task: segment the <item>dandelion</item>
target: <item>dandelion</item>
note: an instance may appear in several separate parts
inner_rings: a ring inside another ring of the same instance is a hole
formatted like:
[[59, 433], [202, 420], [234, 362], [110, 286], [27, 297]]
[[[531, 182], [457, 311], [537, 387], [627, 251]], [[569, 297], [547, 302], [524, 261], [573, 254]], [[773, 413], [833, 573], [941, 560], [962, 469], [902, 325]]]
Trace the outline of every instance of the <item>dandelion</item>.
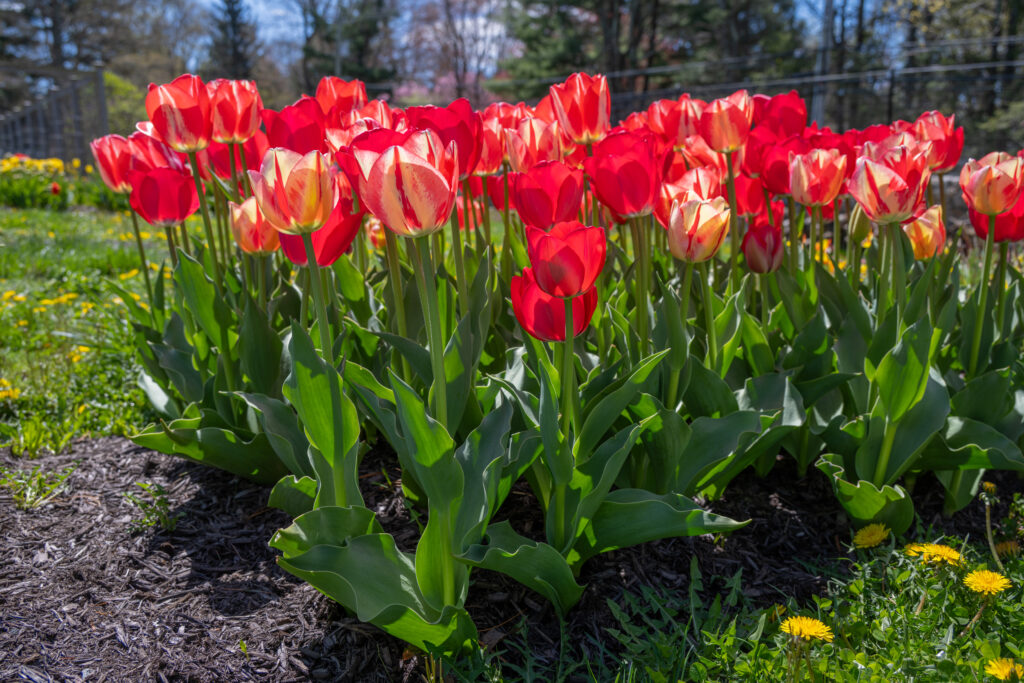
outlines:
[[17, 321], [17, 326], [20, 327], [27, 327], [28, 325], [28, 321], [23, 319]]
[[1015, 557], [1019, 556], [1021, 552], [1020, 544], [1015, 540], [1008, 540], [996, 544], [995, 548], [998, 555], [1002, 557], [1010, 556]]
[[91, 175], [94, 171], [94, 167], [90, 164], [85, 165], [85, 170], [86, 174], [90, 174]]
[[[987, 481], [982, 483], [982, 487], [985, 492], [991, 495], [995, 494], [997, 490], [996, 484], [992, 482]], [[993, 661], [998, 661], [997, 659]]]
[[131, 278], [136, 276], [139, 272], [139, 268], [134, 268], [134, 269], [118, 275], [119, 279], [123, 281]]
[[975, 570], [968, 574], [964, 579], [964, 583], [971, 591], [989, 596], [995, 595], [1009, 588], [1012, 584], [1008, 579], [999, 573], [988, 570]]
[[905, 553], [911, 557], [920, 556], [922, 560], [928, 563], [940, 564], [944, 563], [953, 566], [958, 566], [961, 562], [961, 554], [954, 549], [946, 545], [929, 543], [913, 543], [906, 546]]
[[995, 677], [998, 680], [1002, 681], [1014, 679], [1019, 680], [1024, 677], [1024, 667], [1011, 658], [997, 658], [987, 662], [985, 668], [985, 673]]
[[890, 530], [883, 524], [879, 523], [875, 523], [864, 527], [856, 532], [854, 536], [853, 541], [855, 547], [864, 549], [876, 547], [882, 543], [889, 536]]
[[0, 300], [4, 301], [8, 301], [16, 296], [16, 292], [13, 290], [7, 290], [0, 296]]
[[822, 622], [813, 618], [801, 616], [795, 616], [786, 619], [781, 625], [782, 632], [789, 634], [794, 638], [806, 641], [819, 640], [826, 642], [832, 642], [834, 636], [831, 628], [826, 625]]

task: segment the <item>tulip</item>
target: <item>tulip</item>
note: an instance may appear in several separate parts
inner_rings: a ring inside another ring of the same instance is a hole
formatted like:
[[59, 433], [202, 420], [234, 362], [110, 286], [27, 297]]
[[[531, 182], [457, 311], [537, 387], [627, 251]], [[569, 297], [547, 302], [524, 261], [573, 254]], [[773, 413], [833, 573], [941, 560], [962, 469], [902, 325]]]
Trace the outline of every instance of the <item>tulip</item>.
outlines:
[[766, 199], [762, 182], [757, 178], [752, 178], [739, 174], [735, 179], [736, 203], [736, 212], [738, 216], [754, 216], [763, 213], [766, 209]]
[[260, 171], [248, 171], [254, 195], [265, 218], [277, 231], [298, 235], [309, 234], [322, 227], [329, 217], [335, 203], [335, 186], [330, 173], [330, 165], [319, 151], [311, 151], [304, 155], [284, 148], [272, 148], [265, 154]]
[[773, 272], [779, 269], [783, 260], [783, 247], [784, 241], [782, 236], [781, 223], [777, 220], [774, 224], [768, 221], [766, 214], [754, 221], [749, 228], [742, 242], [742, 249], [747, 265], [752, 272], [763, 274]]
[[218, 79], [207, 84], [210, 101], [212, 132], [211, 137], [213, 141], [220, 143], [243, 143], [255, 135], [260, 125], [260, 113], [262, 102], [255, 83], [247, 80], [228, 80]]
[[564, 300], [544, 292], [537, 282], [533, 270], [529, 268], [523, 270], [522, 275], [513, 277], [511, 281], [511, 300], [515, 316], [524, 330], [538, 340], [552, 342], [556, 341], [561, 342], [566, 340], [566, 310], [565, 300], [571, 302], [573, 336], [579, 336], [588, 326], [597, 306], [598, 296], [596, 288], [591, 288], [581, 295], [571, 299]]
[[570, 167], [560, 162], [552, 161], [539, 163], [527, 172], [516, 174], [510, 184], [511, 188], [510, 197], [525, 225], [547, 229], [556, 223], [573, 220], [578, 216], [583, 196], [584, 183], [582, 171]]
[[591, 289], [604, 266], [606, 255], [606, 234], [603, 228], [585, 226], [576, 221], [558, 222], [548, 231], [531, 226], [527, 226], [528, 253], [537, 285], [547, 294], [561, 298], [576, 297]]
[[[995, 217], [993, 241], [999, 243], [1024, 241], [1024, 194], [1023, 192], [1009, 210]], [[969, 207], [968, 216], [977, 236], [981, 239], [986, 240], [989, 232], [989, 217]]]
[[960, 171], [960, 185], [965, 200], [970, 208], [979, 213], [994, 216], [1004, 213], [1012, 208], [1020, 195], [1024, 178], [1024, 159], [1001, 152], [993, 152], [978, 160], [970, 159]]
[[130, 184], [131, 171], [144, 172], [156, 168], [171, 168], [184, 172], [186, 167], [183, 157], [159, 140], [141, 132], [135, 132], [128, 136], [127, 140], [130, 153], [129, 171], [125, 176]]
[[346, 172], [354, 182], [363, 206], [388, 228], [399, 235], [413, 237], [432, 233], [442, 228], [451, 215], [458, 189], [458, 161], [453, 143], [444, 148], [436, 132], [429, 130], [400, 133], [382, 129], [363, 134], [353, 142]]
[[795, 201], [805, 206], [821, 207], [834, 201], [841, 189], [845, 178], [846, 158], [836, 149], [813, 149], [805, 154], [790, 153], [790, 192]]
[[346, 81], [340, 78], [332, 76], [323, 77], [318, 85], [315, 98], [321, 108], [322, 112], [326, 115], [333, 110], [339, 114], [346, 114], [351, 111], [359, 109], [367, 103], [368, 98], [364, 82], [358, 80]]
[[736, 152], [745, 142], [750, 132], [753, 113], [753, 103], [747, 91], [740, 90], [727, 97], [712, 101], [704, 108], [699, 121], [700, 134], [712, 150], [722, 153]]
[[193, 153], [205, 148], [209, 144], [212, 127], [210, 102], [207, 89], [199, 77], [189, 74], [185, 74], [166, 84], [160, 85], [150, 84], [145, 100], [147, 115], [156, 133], [162, 141], [178, 152]]
[[758, 125], [768, 127], [782, 139], [795, 135], [800, 135], [804, 130], [807, 124], [807, 107], [805, 102], [795, 90], [771, 97], [765, 104]]
[[924, 260], [940, 254], [944, 248], [946, 237], [946, 233], [942, 218], [941, 207], [937, 205], [933, 205], [924, 212], [902, 226], [912, 245], [915, 259]]
[[716, 254], [729, 230], [729, 220], [730, 210], [725, 199], [717, 197], [709, 200], [693, 199], [683, 202], [677, 201], [672, 206], [668, 230], [668, 242], [671, 253], [680, 260], [692, 263], [700, 263], [708, 260]]
[[475, 112], [467, 99], [459, 98], [446, 107], [427, 106], [411, 107], [405, 110], [410, 128], [429, 129], [436, 133], [445, 147], [455, 142], [461, 180], [468, 177], [475, 171], [481, 152], [482, 128], [482, 117]]
[[592, 180], [592, 187], [599, 200], [619, 217], [626, 218], [649, 215], [653, 210], [661, 183], [660, 178], [659, 158], [652, 137], [635, 132], [620, 132], [608, 136], [594, 148], [594, 156], [587, 158], [584, 163], [584, 168]]
[[101, 137], [91, 141], [90, 145], [101, 179], [113, 192], [121, 194], [130, 192], [131, 187], [126, 177], [129, 171], [132, 156], [131, 145], [127, 139], [119, 135], [112, 134]]
[[678, 100], [660, 100], [650, 105], [647, 111], [647, 119], [649, 128], [661, 137], [667, 143], [678, 149], [683, 147], [689, 137], [699, 135], [699, 120], [706, 103], [701, 100], [691, 99], [689, 95], [684, 93]]
[[865, 144], [848, 185], [849, 192], [862, 207], [869, 218], [878, 224], [889, 224], [905, 221], [914, 215], [922, 204], [930, 175], [928, 167], [928, 148], [899, 146], [884, 150], [869, 142]]
[[236, 242], [243, 252], [262, 256], [272, 253], [278, 249], [280, 245], [279, 232], [265, 220], [259, 208], [255, 197], [250, 197], [240, 204], [233, 202], [228, 203], [231, 217], [230, 226]]
[[[320, 267], [329, 267], [343, 254], [349, 251], [362, 226], [363, 213], [354, 209], [352, 192], [344, 176], [339, 175], [334, 177], [335, 187], [335, 203], [326, 223], [311, 235], [315, 260]], [[280, 237], [282, 249], [288, 259], [297, 265], [304, 266], [308, 265], [308, 260], [301, 237], [283, 233]]]
[[557, 122], [547, 122], [537, 117], [526, 117], [520, 121], [515, 129], [504, 129], [505, 143], [505, 151], [512, 171], [524, 172], [543, 161], [557, 161], [562, 159], [562, 136]]
[[501, 171], [503, 162], [507, 160], [504, 129], [496, 118], [484, 118], [481, 131], [480, 146], [481, 152], [474, 172], [474, 176], [485, 176], [497, 174]]
[[51, 194], [56, 196], [61, 193], [61, 186], [56, 182], [52, 182], [50, 188]]
[[781, 195], [787, 195], [791, 194], [790, 179], [790, 160], [792, 155], [801, 155], [809, 153], [813, 148], [810, 142], [801, 137], [792, 137], [771, 146], [765, 151], [759, 176], [765, 186], [772, 194]]
[[172, 168], [163, 167], [144, 171], [131, 171], [128, 178], [132, 188], [129, 198], [130, 205], [142, 218], [152, 225], [162, 227], [171, 227], [181, 224], [199, 209], [199, 201], [193, 178], [186, 172]]
[[313, 151], [328, 152], [326, 141], [326, 119], [317, 100], [304, 95], [295, 103], [285, 107], [279, 112], [264, 108], [260, 113], [266, 128], [269, 145], [273, 147], [283, 147], [301, 155]]
[[581, 73], [574, 73], [564, 83], [551, 86], [549, 90], [550, 102], [561, 128], [569, 138], [578, 144], [589, 144], [600, 140], [610, 130], [610, 95], [606, 78], [602, 75], [592, 76]]
[[722, 195], [721, 178], [716, 168], [711, 166], [692, 168], [674, 181], [663, 183], [659, 191], [657, 203], [654, 210], [654, 214], [659, 223], [667, 230], [672, 203], [677, 200], [684, 201], [691, 199], [711, 199]]

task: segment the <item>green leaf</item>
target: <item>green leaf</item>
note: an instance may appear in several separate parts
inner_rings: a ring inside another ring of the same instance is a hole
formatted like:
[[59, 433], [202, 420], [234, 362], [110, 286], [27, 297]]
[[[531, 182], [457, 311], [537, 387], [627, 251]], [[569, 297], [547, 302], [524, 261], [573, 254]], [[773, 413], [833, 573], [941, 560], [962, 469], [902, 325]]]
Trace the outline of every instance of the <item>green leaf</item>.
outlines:
[[231, 349], [232, 341], [230, 332], [235, 323], [234, 316], [229, 308], [218, 294], [216, 288], [198, 261], [186, 254], [179, 254], [178, 266], [175, 270], [174, 278], [182, 294], [185, 304], [211, 342], [220, 346], [227, 344], [229, 348], [218, 348], [223, 356], [232, 357]]
[[308, 457], [309, 442], [293, 410], [283, 402], [265, 395], [240, 392], [235, 394], [243, 399], [260, 417], [261, 426], [275, 452], [283, 464], [297, 477], [314, 477], [315, 473]]
[[728, 532], [744, 527], [748, 522], [738, 522], [703, 510], [690, 499], [674, 493], [659, 495], [640, 489], [619, 489], [608, 494], [602, 502], [591, 522], [577, 542], [569, 559], [570, 564], [581, 564], [594, 555], [663, 538], [692, 536], [710, 533]]
[[282, 341], [270, 326], [264, 312], [246, 295], [246, 308], [241, 322], [239, 352], [242, 371], [249, 379], [255, 393], [273, 396], [279, 395], [281, 378], [281, 361]]
[[755, 376], [767, 374], [774, 370], [774, 355], [759, 321], [747, 313], [743, 311], [741, 328], [744, 356]]
[[691, 377], [683, 397], [684, 405], [693, 417], [724, 415], [735, 412], [738, 408], [735, 396], [729, 385], [716, 373], [710, 370], [695, 356], [691, 356], [689, 366], [691, 370]]
[[923, 470], [982, 469], [992, 469], [1024, 471], [1024, 456], [1016, 444], [988, 424], [968, 418], [950, 415], [938, 438], [931, 440], [915, 466]]
[[480, 567], [504, 574], [546, 598], [555, 608], [560, 617], [564, 616], [570, 608], [578, 602], [584, 589], [578, 584], [569, 565], [556, 549], [545, 543], [531, 540], [517, 534], [506, 521], [490, 525], [487, 531], [487, 545], [479, 544], [470, 547], [459, 559], [473, 566]]
[[685, 495], [695, 495], [700, 493], [700, 486], [705, 475], [723, 461], [733, 455], [743, 434], [750, 432], [757, 433], [761, 431], [761, 424], [756, 411], [737, 411], [719, 418], [699, 417], [691, 423], [691, 436], [679, 458], [679, 466], [676, 480], [672, 490]]
[[932, 329], [927, 319], [922, 319], [907, 329], [903, 334], [899, 343], [882, 358], [873, 380], [878, 387], [878, 395], [889, 421], [895, 423], [902, 419], [924, 396], [929, 374], [929, 352]]
[[841, 458], [833, 453], [821, 457], [816, 466], [829, 477], [838, 500], [853, 522], [855, 527], [860, 527], [875, 523], [885, 524], [895, 535], [900, 535], [908, 530], [913, 521], [914, 515], [913, 503], [903, 487], [886, 485], [879, 489], [866, 479], [852, 482], [846, 480]]
[[284, 510], [289, 516], [296, 517], [312, 510], [314, 506], [317, 487], [317, 482], [311, 477], [297, 478], [293, 475], [287, 475], [277, 482], [272, 489], [266, 506]]

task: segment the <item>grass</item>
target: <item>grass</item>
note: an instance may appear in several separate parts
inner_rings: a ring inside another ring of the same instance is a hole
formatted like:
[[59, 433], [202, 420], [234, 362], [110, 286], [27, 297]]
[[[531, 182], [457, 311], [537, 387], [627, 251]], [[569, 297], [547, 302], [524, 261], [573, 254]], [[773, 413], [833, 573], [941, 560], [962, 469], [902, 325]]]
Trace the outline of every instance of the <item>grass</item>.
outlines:
[[[109, 283], [115, 283], [137, 296], [144, 296], [145, 288], [129, 219], [125, 215], [92, 211], [57, 213], [41, 210], [0, 210], [0, 445], [9, 445], [15, 453], [32, 456], [44, 450], [61, 451], [77, 437], [130, 433], [153, 419], [141, 391], [135, 387], [138, 369], [133, 360], [132, 332], [119, 297], [113, 294]], [[145, 232], [148, 260], [159, 263], [167, 254], [157, 232]]]

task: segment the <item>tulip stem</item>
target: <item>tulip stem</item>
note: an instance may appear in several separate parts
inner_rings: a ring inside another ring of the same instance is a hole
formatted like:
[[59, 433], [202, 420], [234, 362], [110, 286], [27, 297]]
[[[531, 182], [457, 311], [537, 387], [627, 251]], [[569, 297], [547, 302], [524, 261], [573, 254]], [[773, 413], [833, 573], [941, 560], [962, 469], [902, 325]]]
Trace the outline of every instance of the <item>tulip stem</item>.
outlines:
[[307, 265], [314, 303], [316, 309], [323, 357], [332, 367], [334, 363], [330, 326], [328, 318], [325, 299], [319, 266], [316, 260], [315, 251], [310, 233], [303, 233], [302, 238], [305, 248], [307, 260]]
[[[252, 191], [251, 180], [249, 177], [247, 172], [243, 172], [241, 175], [243, 181], [242, 184], [243, 197], [252, 196]], [[247, 170], [248, 166], [243, 143], [238, 144], [239, 157], [243, 170]]]
[[192, 256], [191, 242], [187, 227], [187, 220], [181, 222], [179, 225], [181, 235], [180, 239], [181, 247], [187, 255]]
[[986, 311], [988, 285], [991, 271], [993, 252], [995, 225], [996, 219], [995, 215], [989, 215], [988, 230], [985, 243], [984, 265], [982, 277], [978, 284], [978, 306], [975, 319], [968, 372], [968, 379], [974, 378], [978, 365], [978, 357], [982, 335], [982, 327], [984, 322]]
[[709, 282], [708, 275], [707, 262], [700, 262], [700, 271], [704, 305], [705, 322], [708, 352], [708, 360], [710, 368], [718, 373], [718, 352], [717, 335], [715, 327], [715, 319], [713, 301], [713, 293]]
[[505, 163], [503, 176], [504, 198], [504, 204], [502, 208], [503, 225], [504, 231], [503, 236], [501, 260], [501, 271], [503, 279], [507, 284], [511, 280], [512, 268], [511, 225], [509, 211], [509, 201], [510, 197], [509, 182], [509, 168], [507, 163]]
[[999, 337], [1001, 341], [1006, 338], [1004, 315], [1004, 309], [1006, 297], [1006, 286], [1005, 284], [1009, 242], [1004, 241], [999, 244], [999, 251], [996, 275], [996, 286], [997, 298], [995, 312], [996, 324], [999, 331]]
[[573, 305], [573, 297], [563, 298], [565, 317], [565, 339], [563, 349], [562, 388], [562, 415], [563, 423], [562, 430], [569, 444], [569, 433], [577, 434], [579, 419], [577, 408], [577, 395], [575, 370]]
[[889, 227], [889, 236], [892, 242], [892, 259], [893, 263], [892, 276], [892, 289], [898, 320], [901, 312], [905, 307], [906, 297], [906, 271], [903, 250], [903, 242], [902, 229], [898, 223], [892, 223]]
[[945, 216], [946, 200], [945, 191], [944, 174], [937, 174], [939, 190], [939, 201], [941, 209], [941, 216], [944, 222], [945, 220]]
[[433, 377], [430, 394], [435, 419], [445, 428], [449, 430], [447, 408], [446, 383], [444, 360], [444, 355], [435, 271], [429, 245], [429, 237], [413, 238], [417, 251], [416, 269], [422, 306], [426, 313], [426, 322]]
[[788, 200], [790, 248], [790, 268], [791, 274], [795, 275], [798, 265], [798, 252], [800, 248], [800, 235], [798, 229], [798, 224], [796, 218], [796, 206], [794, 198], [791, 195]]
[[235, 149], [240, 146], [238, 143], [228, 143], [228, 147], [230, 163], [230, 167], [232, 180], [232, 199], [239, 202], [239, 182], [237, 170], [237, 166], [235, 156]]
[[888, 289], [891, 278], [889, 271], [891, 267], [891, 260], [889, 253], [892, 247], [891, 242], [891, 237], [886, 231], [884, 226], [879, 226], [879, 264], [881, 273], [876, 276], [878, 287], [878, 299], [876, 307], [876, 321], [878, 326], [882, 325], [888, 311]]
[[639, 218], [632, 218], [630, 224], [632, 229], [636, 262], [636, 267], [634, 274], [636, 285], [636, 299], [637, 331], [639, 338], [639, 349], [641, 359], [647, 355], [649, 344], [649, 336], [648, 332], [649, 324], [648, 302], [649, 272], [649, 252], [646, 246], [646, 232]]
[[730, 285], [729, 290], [730, 294], [739, 288], [740, 276], [738, 265], [738, 256], [740, 248], [740, 238], [738, 230], [737, 211], [737, 201], [735, 185], [734, 152], [726, 152], [727, 172], [727, 190], [730, 209], [729, 219], [730, 241]]
[[144, 277], [152, 317], [156, 314], [154, 306], [154, 297], [152, 285], [150, 277], [148, 263], [138, 224], [136, 212], [132, 209], [131, 214], [133, 230], [141, 264], [140, 267]]
[[[680, 296], [681, 312], [681, 321], [685, 331], [687, 328], [687, 322], [689, 313], [690, 295], [695, 264], [693, 262], [685, 261], [683, 267], [683, 281], [679, 296]], [[666, 397], [666, 406], [671, 410], [675, 410], [675, 406], [678, 393], [681, 371], [672, 370], [670, 374]]]
[[266, 270], [268, 257], [261, 255], [256, 257], [258, 292], [260, 309], [265, 312], [267, 311], [267, 281]]
[[172, 268], [176, 268], [178, 261], [176, 252], [177, 250], [174, 238], [174, 225], [165, 225], [164, 230]]
[[222, 282], [222, 276], [221, 265], [219, 260], [207, 201], [199, 173], [199, 166], [196, 152], [191, 150], [188, 154], [192, 168], [192, 174], [196, 187], [208, 245], [216, 276], [214, 283], [218, 292], [221, 292]]
[[891, 424], [887, 416], [884, 421], [883, 440], [879, 456], [875, 468], [873, 484], [878, 488], [882, 488], [886, 482], [885, 477], [894, 444], [897, 431], [895, 424]]
[[[389, 272], [388, 280], [390, 285], [394, 308], [398, 335], [404, 338], [408, 337], [404, 297], [404, 291], [397, 236], [389, 228], [384, 228], [387, 263]], [[403, 355], [399, 353], [400, 359], [400, 371], [403, 378], [406, 382], [411, 384], [412, 377], [408, 363]]]
[[769, 287], [766, 274], [761, 274], [759, 277], [759, 285], [761, 304], [761, 317], [762, 325], [766, 334], [768, 333], [769, 315], [770, 311], [768, 303], [768, 287]]

